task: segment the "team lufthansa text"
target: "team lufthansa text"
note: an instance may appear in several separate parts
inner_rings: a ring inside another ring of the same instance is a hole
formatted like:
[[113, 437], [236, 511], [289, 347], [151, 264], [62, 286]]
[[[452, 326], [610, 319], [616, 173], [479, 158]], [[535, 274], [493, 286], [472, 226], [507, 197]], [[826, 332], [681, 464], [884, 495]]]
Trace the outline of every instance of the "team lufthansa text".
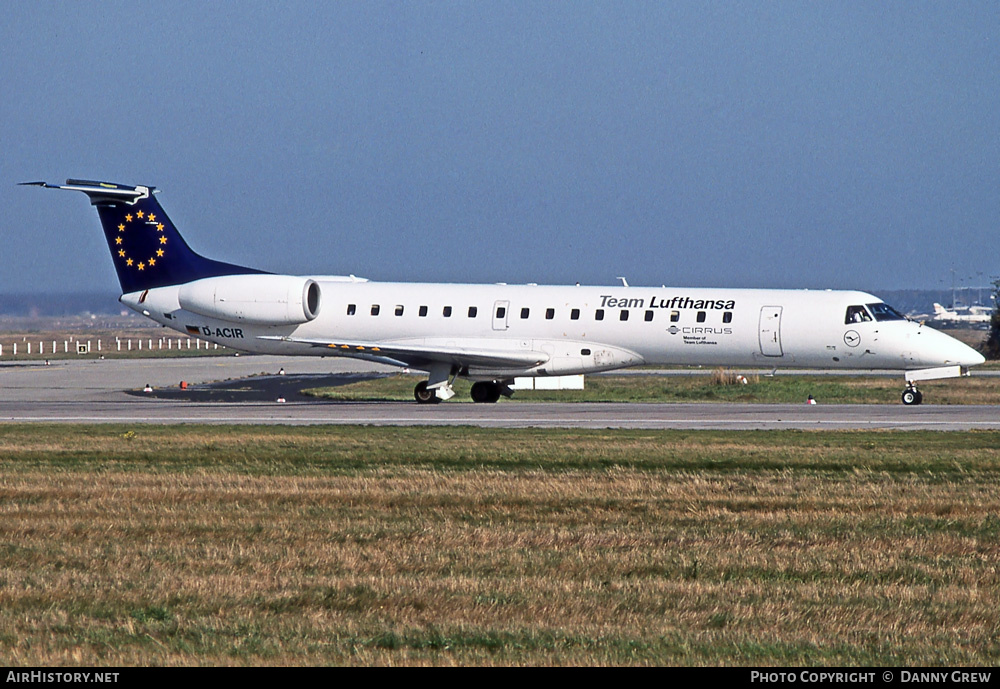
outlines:
[[730, 310], [735, 309], [735, 300], [715, 300], [695, 299], [684, 296], [678, 296], [667, 298], [653, 296], [647, 300], [643, 298], [617, 297], [610, 295], [601, 295], [601, 308], [649, 308], [678, 309], [707, 309]]

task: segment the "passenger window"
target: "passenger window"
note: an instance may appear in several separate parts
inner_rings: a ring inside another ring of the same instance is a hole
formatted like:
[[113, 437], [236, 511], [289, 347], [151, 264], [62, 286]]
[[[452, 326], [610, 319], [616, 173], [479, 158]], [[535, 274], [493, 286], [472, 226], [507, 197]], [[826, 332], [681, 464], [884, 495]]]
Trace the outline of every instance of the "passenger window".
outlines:
[[548, 308], [546, 309], [545, 318], [548, 320], [552, 320], [554, 317], [554, 313], [555, 313], [553, 308]]
[[728, 312], [724, 312], [723, 317], [722, 319], [723, 323], [730, 323], [732, 320], [732, 312], [726, 311]]
[[446, 306], [444, 307], [443, 308], [443, 316], [447, 318], [452, 316], [452, 307], [450, 306]]
[[699, 323], [704, 323], [706, 319], [706, 312], [704, 311], [699, 311], [697, 312], [696, 321]]
[[654, 312], [651, 310], [646, 310], [644, 318], [646, 322], [650, 322], [652, 321], [654, 316]]
[[394, 312], [396, 316], [402, 316], [404, 311], [404, 306], [402, 305], [396, 305], [395, 310]]
[[529, 316], [529, 308], [525, 307], [521, 309], [520, 316], [523, 319], [527, 319]]
[[680, 318], [680, 313], [676, 310], [672, 310], [670, 316], [670, 322], [674, 323], [678, 322]]
[[571, 312], [571, 320], [578, 320], [580, 316], [580, 310], [578, 309], [572, 309]]
[[498, 307], [497, 306], [496, 314], [496, 318], [501, 319], [505, 318], [506, 314], [506, 308], [502, 306]]
[[627, 321], [629, 317], [629, 311], [625, 309], [623, 309], [620, 313], [620, 321]]
[[475, 318], [477, 315], [478, 311], [477, 307], [473, 306], [470, 306], [468, 310], [468, 317], [471, 318]]
[[370, 312], [372, 316], [376, 316], [379, 315], [380, 310], [380, 306], [376, 304], [371, 305], [371, 310]]
[[419, 308], [418, 315], [421, 317], [426, 317], [428, 312], [428, 307], [425, 305], [421, 305]]
[[347, 307], [347, 315], [351, 316], [355, 315], [356, 311], [356, 305], [354, 304], [348, 304]]
[[845, 319], [845, 324], [853, 324], [857, 323], [868, 322], [872, 320], [871, 316], [867, 311], [863, 305], [852, 305], [847, 308]]
[[591, 350], [588, 348], [583, 348], [585, 349], [581, 349], [581, 355], [583, 356], [587, 356], [591, 355]]
[[597, 309], [595, 312], [595, 320], [600, 321], [604, 320], [604, 310], [602, 309]]

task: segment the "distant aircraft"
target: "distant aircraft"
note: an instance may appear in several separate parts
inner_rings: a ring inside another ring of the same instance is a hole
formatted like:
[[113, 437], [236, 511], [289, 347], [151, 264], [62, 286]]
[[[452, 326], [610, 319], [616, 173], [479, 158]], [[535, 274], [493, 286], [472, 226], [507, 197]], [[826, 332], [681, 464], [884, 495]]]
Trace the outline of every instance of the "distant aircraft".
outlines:
[[119, 301], [159, 324], [238, 350], [279, 355], [347, 356], [426, 371], [430, 374], [414, 388], [416, 401], [429, 404], [453, 397], [452, 383], [460, 376], [474, 381], [470, 394], [475, 402], [496, 402], [516, 377], [583, 374], [645, 364], [722, 366], [811, 367], [834, 369], [891, 369], [903, 371], [906, 384], [901, 400], [908, 405], [922, 402], [917, 381], [966, 375], [967, 367], [983, 363], [984, 357], [964, 344], [927, 326], [912, 322], [873, 295], [855, 291], [833, 291], [642, 287], [628, 285], [595, 287], [568, 286], [378, 283], [351, 276], [303, 276], [281, 275], [204, 258], [189, 248], [154, 196], [154, 187], [69, 179], [64, 186], [31, 181], [23, 184], [83, 192], [97, 209], [123, 292]]
[[992, 318], [992, 312], [988, 307], [976, 306], [969, 307], [963, 313], [956, 310], [948, 310], [938, 303], [933, 303], [934, 313], [933, 320], [947, 323], [988, 324]]

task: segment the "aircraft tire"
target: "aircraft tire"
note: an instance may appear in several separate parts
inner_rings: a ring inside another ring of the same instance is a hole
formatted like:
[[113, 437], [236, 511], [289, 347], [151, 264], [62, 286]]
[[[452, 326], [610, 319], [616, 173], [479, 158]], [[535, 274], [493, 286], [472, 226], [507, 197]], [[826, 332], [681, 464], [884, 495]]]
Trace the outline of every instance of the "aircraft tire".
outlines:
[[414, 390], [414, 396], [417, 402], [421, 404], [435, 404], [441, 401], [439, 397], [436, 394], [435, 390], [427, 388], [427, 381], [422, 381], [417, 384]]
[[473, 384], [471, 391], [471, 396], [474, 402], [479, 403], [495, 403], [499, 400], [500, 394], [500, 387], [495, 383], [481, 381]]
[[921, 404], [922, 400], [922, 393], [915, 388], [907, 388], [902, 394], [901, 398], [904, 405], [913, 406]]

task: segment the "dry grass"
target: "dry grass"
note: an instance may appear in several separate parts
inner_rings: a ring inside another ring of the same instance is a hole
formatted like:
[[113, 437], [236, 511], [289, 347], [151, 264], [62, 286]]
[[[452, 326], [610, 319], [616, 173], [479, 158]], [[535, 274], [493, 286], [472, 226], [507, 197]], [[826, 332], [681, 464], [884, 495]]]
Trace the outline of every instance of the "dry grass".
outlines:
[[739, 372], [729, 368], [718, 368], [712, 371], [710, 381], [715, 385], [742, 385], [759, 384], [760, 380], [760, 374], [755, 374], [745, 375]]
[[293, 664], [666, 664], [991, 665], [1000, 660], [1000, 466], [996, 434], [600, 432], [425, 429], [235, 429], [183, 428], [89, 429], [2, 427], [0, 435], [0, 660], [7, 665]]

